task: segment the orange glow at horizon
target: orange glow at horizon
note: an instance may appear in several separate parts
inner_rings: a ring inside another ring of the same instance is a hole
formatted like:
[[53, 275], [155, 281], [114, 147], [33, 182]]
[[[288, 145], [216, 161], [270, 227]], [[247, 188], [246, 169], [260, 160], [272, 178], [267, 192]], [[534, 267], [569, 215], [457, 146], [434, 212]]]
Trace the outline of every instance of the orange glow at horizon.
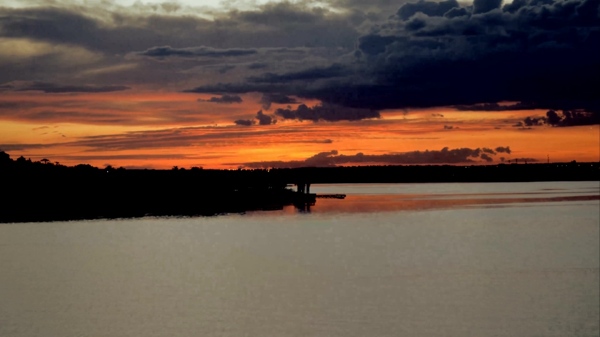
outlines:
[[[492, 148], [510, 146], [512, 154], [496, 154], [493, 163], [498, 163], [501, 158], [532, 158], [544, 163], [549, 155], [551, 162], [580, 161], [600, 161], [600, 125], [569, 127], [536, 126], [530, 129], [513, 126], [527, 116], [540, 117], [546, 115], [543, 110], [486, 112], [456, 111], [451, 108], [436, 108], [405, 111], [382, 111], [382, 119], [332, 122], [289, 121], [274, 115], [278, 123], [271, 125], [238, 126], [233, 123], [238, 119], [253, 120], [257, 112], [262, 109], [259, 96], [254, 94], [244, 95], [242, 104], [219, 104], [198, 101], [199, 97], [208, 100], [212, 95], [164, 92], [124, 91], [113, 93], [75, 94], [48, 94], [25, 92], [0, 93], [0, 97], [8, 108], [0, 108], [0, 148], [15, 158], [22, 156], [36, 160], [46, 158], [67, 165], [85, 163], [100, 167], [107, 165], [129, 167], [164, 168], [178, 167], [235, 168], [247, 162], [304, 160], [318, 153], [336, 150], [339, 154], [354, 155], [360, 152], [369, 155], [461, 148]], [[272, 115], [279, 106], [275, 105], [264, 114]], [[318, 102], [304, 101], [309, 106]]]

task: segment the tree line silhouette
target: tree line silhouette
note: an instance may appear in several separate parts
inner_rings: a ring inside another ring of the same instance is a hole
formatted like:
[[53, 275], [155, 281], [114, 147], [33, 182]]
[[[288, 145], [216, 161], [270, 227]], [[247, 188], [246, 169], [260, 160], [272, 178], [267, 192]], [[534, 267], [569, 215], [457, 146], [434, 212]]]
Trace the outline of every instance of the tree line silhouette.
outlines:
[[130, 217], [174, 215], [210, 215], [257, 210], [281, 209], [286, 205], [309, 203], [314, 202], [314, 195], [295, 192], [292, 185], [328, 183], [407, 183], [430, 182], [490, 182], [599, 180], [600, 163], [509, 164], [460, 166], [445, 165], [409, 166], [373, 166], [277, 169], [223, 170], [194, 168], [188, 170], [175, 167], [169, 170], [129, 169], [108, 167], [99, 168], [86, 164], [67, 166], [45, 159], [34, 161], [20, 157], [13, 161], [7, 153], [0, 151], [0, 177], [3, 183], [0, 206], [0, 222], [40, 221]]

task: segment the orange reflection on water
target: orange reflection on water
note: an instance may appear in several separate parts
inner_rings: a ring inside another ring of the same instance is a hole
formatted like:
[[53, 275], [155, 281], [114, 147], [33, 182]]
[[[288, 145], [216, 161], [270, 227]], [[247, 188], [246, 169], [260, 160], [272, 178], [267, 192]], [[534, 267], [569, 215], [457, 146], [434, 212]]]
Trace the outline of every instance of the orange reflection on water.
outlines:
[[564, 196], [542, 197], [490, 197], [478, 198], [474, 197], [460, 198], [452, 198], [459, 195], [445, 195], [446, 199], [442, 199], [437, 195], [348, 195], [344, 200], [334, 199], [318, 199], [315, 205], [310, 208], [310, 212], [319, 213], [364, 213], [379, 212], [410, 211], [439, 209], [462, 208], [472, 206], [477, 206], [481, 207], [490, 206], [500, 206], [505, 204], [579, 201], [600, 200], [600, 194], [593, 195]]

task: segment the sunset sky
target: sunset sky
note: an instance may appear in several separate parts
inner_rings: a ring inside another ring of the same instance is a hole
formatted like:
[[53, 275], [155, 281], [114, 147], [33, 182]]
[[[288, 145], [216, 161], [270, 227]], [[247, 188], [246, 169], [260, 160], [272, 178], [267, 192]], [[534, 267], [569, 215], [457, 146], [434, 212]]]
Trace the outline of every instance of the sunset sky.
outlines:
[[600, 161], [600, 0], [476, 0], [472, 2], [443, 1], [371, 0], [262, 1], [254, 0], [169, 1], [97, 0], [0, 0], [0, 151], [37, 160], [44, 158], [67, 165], [86, 163], [99, 167], [162, 168], [200, 166], [206, 168], [252, 168], [382, 164], [484, 164], [506, 162]]

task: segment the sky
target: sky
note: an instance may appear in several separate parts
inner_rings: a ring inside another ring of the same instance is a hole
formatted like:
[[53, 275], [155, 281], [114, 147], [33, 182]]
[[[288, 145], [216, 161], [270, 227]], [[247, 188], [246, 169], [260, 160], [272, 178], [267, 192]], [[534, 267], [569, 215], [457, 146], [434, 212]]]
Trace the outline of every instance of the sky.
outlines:
[[99, 167], [153, 168], [196, 167], [220, 169], [356, 165], [440, 164], [468, 165], [537, 162], [600, 162], [600, 0], [476, 0], [471, 2], [412, 0], [320, 0], [310, 1], [226, 0], [197, 1], [71, 0], [4, 0], [0, 2], [0, 151], [38, 161], [44, 158], [66, 165], [89, 164]]

